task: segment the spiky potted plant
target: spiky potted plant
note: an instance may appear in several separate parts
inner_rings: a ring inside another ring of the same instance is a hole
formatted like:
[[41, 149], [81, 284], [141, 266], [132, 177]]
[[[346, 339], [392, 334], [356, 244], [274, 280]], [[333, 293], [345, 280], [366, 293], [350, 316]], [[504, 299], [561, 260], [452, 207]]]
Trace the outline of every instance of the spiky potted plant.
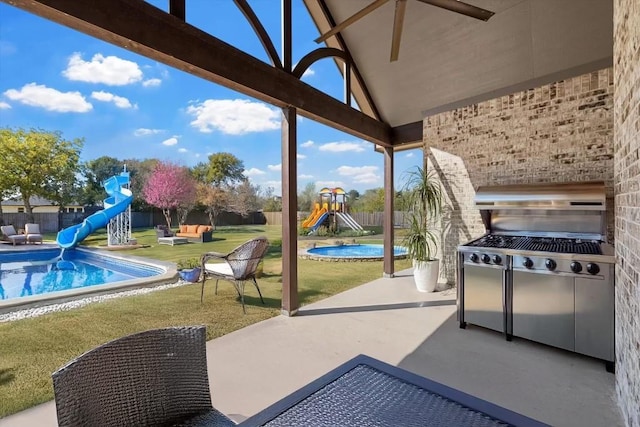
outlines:
[[417, 166], [405, 173], [405, 184], [403, 190], [407, 198], [406, 208], [409, 220], [409, 229], [403, 240], [403, 244], [407, 249], [408, 255], [413, 261], [413, 271], [414, 279], [418, 292], [433, 292], [436, 288], [439, 271], [439, 260], [435, 258], [438, 248], [438, 234], [433, 230], [442, 212], [442, 188], [436, 175], [433, 171], [429, 171], [424, 167]]

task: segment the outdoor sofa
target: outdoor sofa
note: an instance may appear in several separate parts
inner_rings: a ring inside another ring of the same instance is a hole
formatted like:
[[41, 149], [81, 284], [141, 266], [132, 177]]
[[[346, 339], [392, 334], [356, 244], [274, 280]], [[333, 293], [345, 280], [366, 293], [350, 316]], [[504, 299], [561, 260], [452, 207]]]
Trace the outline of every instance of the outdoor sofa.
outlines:
[[206, 242], [211, 242], [212, 240], [213, 228], [209, 225], [180, 225], [179, 231], [174, 235], [177, 237], [186, 237], [189, 242], [201, 243]]

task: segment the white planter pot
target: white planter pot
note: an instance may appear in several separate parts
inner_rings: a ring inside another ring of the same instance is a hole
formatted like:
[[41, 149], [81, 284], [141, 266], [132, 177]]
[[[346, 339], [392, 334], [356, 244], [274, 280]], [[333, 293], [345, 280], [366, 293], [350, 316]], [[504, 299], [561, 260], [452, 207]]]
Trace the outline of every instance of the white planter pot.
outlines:
[[418, 261], [414, 260], [413, 263], [414, 270], [413, 271], [414, 279], [418, 292], [434, 292], [436, 288], [439, 274], [439, 261], [438, 259], [430, 261]]

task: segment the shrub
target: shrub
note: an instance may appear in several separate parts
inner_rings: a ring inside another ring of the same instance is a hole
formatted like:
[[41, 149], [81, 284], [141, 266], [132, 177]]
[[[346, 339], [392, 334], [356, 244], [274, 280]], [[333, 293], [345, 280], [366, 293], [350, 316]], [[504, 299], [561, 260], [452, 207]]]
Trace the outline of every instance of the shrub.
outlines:
[[177, 262], [177, 266], [178, 270], [195, 268], [196, 267], [200, 267], [200, 258], [198, 257], [194, 257], [190, 258], [182, 259]]

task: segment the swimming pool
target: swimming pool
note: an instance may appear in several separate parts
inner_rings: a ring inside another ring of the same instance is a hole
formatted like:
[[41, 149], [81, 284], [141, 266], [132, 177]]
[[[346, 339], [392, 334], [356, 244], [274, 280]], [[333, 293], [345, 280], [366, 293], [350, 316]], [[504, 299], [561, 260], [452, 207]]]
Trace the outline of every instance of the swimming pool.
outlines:
[[124, 288], [146, 286], [175, 279], [176, 272], [174, 267], [170, 264], [135, 257], [114, 255], [91, 249], [66, 250], [61, 260], [59, 248], [39, 250], [0, 252], [0, 311], [37, 303], [63, 301], [92, 294], [110, 292]]
[[[382, 260], [384, 256], [384, 246], [372, 244], [351, 244], [348, 245], [324, 246], [308, 249], [301, 254], [302, 258], [327, 261], [375, 261]], [[406, 248], [401, 246], [394, 246], [394, 259], [401, 259], [406, 258], [407, 254]]]

